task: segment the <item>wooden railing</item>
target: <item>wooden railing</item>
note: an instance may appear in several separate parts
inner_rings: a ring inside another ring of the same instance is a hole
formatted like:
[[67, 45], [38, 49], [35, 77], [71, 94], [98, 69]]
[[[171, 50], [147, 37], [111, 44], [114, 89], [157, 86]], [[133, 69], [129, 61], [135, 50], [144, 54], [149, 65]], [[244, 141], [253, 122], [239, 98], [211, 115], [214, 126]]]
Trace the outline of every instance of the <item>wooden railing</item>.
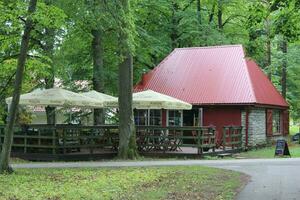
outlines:
[[[48, 125], [31, 125], [29, 126], [19, 127], [15, 127], [14, 140], [13, 139], [12, 151], [19, 153], [35, 153], [58, 154], [62, 154], [75, 152], [79, 152], [83, 149], [88, 152], [85, 153], [93, 154], [95, 149], [116, 148], [118, 144], [117, 138], [118, 140], [118, 126], [87, 126], [65, 125], [58, 125], [54, 126]], [[0, 127], [0, 143], [2, 143], [4, 136], [4, 127]]]
[[241, 149], [242, 147], [242, 127], [240, 126], [227, 126], [223, 127], [223, 148], [225, 151], [226, 147], [230, 147], [233, 149]]
[[[29, 126], [15, 127], [15, 130], [12, 151], [18, 153], [29, 153], [33, 154], [35, 153], [57, 155], [77, 153], [78, 154], [93, 154], [100, 153], [104, 151], [112, 151], [117, 152], [119, 136], [118, 138], [119, 127], [115, 125], [83, 126], [75, 125], [31, 125]], [[213, 153], [216, 148], [216, 136], [215, 127], [178, 127], [144, 126], [136, 126], [136, 135], [138, 148], [141, 152], [158, 151], [166, 152], [173, 151], [181, 151], [183, 147], [190, 147], [197, 148], [197, 153], [201, 154], [205, 151], [212, 150]], [[223, 145], [224, 149], [229, 146], [233, 148], [241, 148], [242, 142], [242, 127], [224, 127], [223, 138]], [[4, 134], [4, 126], [0, 126], [0, 144], [3, 144]]]
[[181, 150], [181, 147], [196, 147], [198, 150], [198, 154], [201, 154], [202, 152], [211, 148], [214, 152], [216, 146], [215, 137], [216, 139], [215, 132], [215, 127], [160, 127], [138, 126], [137, 129], [137, 143], [140, 150], [143, 151], [159, 150], [166, 151], [172, 151]]

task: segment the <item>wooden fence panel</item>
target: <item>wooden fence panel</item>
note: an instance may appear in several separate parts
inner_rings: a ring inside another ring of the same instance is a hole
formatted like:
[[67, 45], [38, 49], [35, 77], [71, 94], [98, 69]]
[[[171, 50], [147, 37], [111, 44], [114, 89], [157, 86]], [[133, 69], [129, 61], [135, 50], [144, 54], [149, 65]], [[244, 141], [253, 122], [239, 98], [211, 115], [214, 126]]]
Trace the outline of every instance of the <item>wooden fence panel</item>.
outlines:
[[242, 147], [242, 127], [240, 126], [226, 126], [224, 127], [223, 128], [223, 150], [226, 150], [226, 147], [230, 147], [233, 149], [241, 149]]

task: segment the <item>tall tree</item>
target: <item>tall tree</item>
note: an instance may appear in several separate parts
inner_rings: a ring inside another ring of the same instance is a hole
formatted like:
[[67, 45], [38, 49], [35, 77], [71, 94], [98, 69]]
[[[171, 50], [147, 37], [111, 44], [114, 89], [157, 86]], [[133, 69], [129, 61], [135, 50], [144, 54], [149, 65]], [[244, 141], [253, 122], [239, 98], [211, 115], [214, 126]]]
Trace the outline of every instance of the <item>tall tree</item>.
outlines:
[[197, 15], [199, 24], [201, 24], [201, 20], [202, 22], [201, 17], [201, 0], [197, 0]]
[[137, 151], [135, 132], [135, 128], [133, 116], [132, 100], [133, 80], [133, 59], [132, 59], [134, 48], [134, 44], [133, 37], [131, 34], [135, 32], [134, 27], [134, 22], [132, 16], [129, 0], [121, 0], [119, 7], [120, 16], [119, 21], [119, 29], [121, 30], [118, 37], [120, 45], [120, 55], [122, 60], [119, 66], [119, 138], [120, 136], [119, 145], [119, 149], [118, 154], [120, 158], [125, 159], [130, 158], [134, 158], [138, 156]]
[[[103, 50], [102, 37], [101, 30], [97, 29], [99, 30], [92, 30], [91, 32], [93, 37], [92, 42], [92, 48], [93, 66], [93, 88], [94, 90], [99, 92], [103, 92]], [[94, 109], [94, 123], [95, 125], [104, 124], [104, 109]]]
[[[274, 28], [274, 21], [276, 14], [278, 10], [282, 4], [281, 0], [277, 0], [275, 1], [255, 1], [251, 2], [249, 7], [248, 14], [248, 19], [246, 24], [249, 32], [249, 36], [248, 51], [249, 55], [257, 60], [266, 71], [270, 80], [272, 79], [272, 71], [273, 73], [272, 64], [272, 58], [271, 60], [272, 52], [272, 41], [275, 37]], [[258, 48], [259, 45], [262, 48]]]
[[217, 8], [218, 12], [217, 17], [218, 19], [218, 26], [219, 30], [222, 30], [223, 28], [223, 2], [222, 0], [218, 0], [218, 7], [217, 5], [218, 9]]
[[280, 41], [279, 47], [283, 54], [282, 64], [281, 85], [281, 93], [284, 98], [286, 98], [287, 86], [287, 57], [288, 43], [286, 39], [282, 39], [284, 40]]
[[[103, 23], [104, 14], [100, 12], [104, 12], [102, 8], [103, 6], [104, 1], [102, 0], [93, 0], [91, 1], [86, 1], [85, 3], [87, 6], [88, 10], [93, 14], [90, 16], [95, 18], [95, 20], [91, 19], [93, 23], [91, 27], [89, 28], [91, 29], [90, 34], [92, 35], [91, 48], [92, 52], [91, 52], [93, 63], [93, 74], [92, 81], [93, 89], [96, 91], [100, 92], [104, 92], [104, 82], [103, 78], [104, 68], [104, 53], [103, 30], [105, 29]], [[104, 124], [105, 122], [104, 113], [104, 109], [101, 109], [97, 108], [99, 109], [94, 109], [94, 125]]]
[[[71, 80], [65, 81], [65, 85], [72, 85], [73, 82], [79, 79], [82, 80], [91, 80], [89, 83], [91, 89], [101, 92], [116, 93], [117, 84], [114, 83], [118, 81], [111, 81], [112, 77], [116, 80], [118, 70], [112, 67], [117, 61], [116, 57], [112, 56], [112, 52], [115, 53], [116, 45], [113, 43], [116, 36], [115, 26], [113, 18], [108, 17], [111, 8], [105, 6], [113, 4], [104, 0], [79, 0], [75, 2], [72, 0], [64, 0], [62, 6], [69, 17], [70, 22], [68, 25], [68, 29], [67, 36], [62, 48], [59, 51], [60, 60], [65, 62], [61, 64], [61, 68], [64, 68], [63, 73], [68, 73], [67, 77]], [[94, 124], [104, 124], [104, 109], [94, 109]], [[109, 65], [109, 69], [105, 67]], [[113, 86], [114, 90], [111, 89]]]
[[9, 165], [9, 161], [13, 139], [14, 125], [17, 113], [22, 85], [23, 76], [26, 59], [29, 45], [30, 33], [33, 28], [33, 22], [32, 15], [36, 9], [37, 0], [30, 0], [27, 13], [27, 18], [25, 22], [24, 32], [22, 37], [21, 44], [20, 54], [18, 58], [16, 73], [16, 77], [14, 87], [14, 92], [12, 102], [10, 106], [8, 123], [6, 129], [0, 160], [0, 173], [8, 172], [12, 172], [12, 168]]
[[281, 72], [281, 92], [283, 97], [286, 98], [287, 94], [287, 74], [288, 64], [287, 59], [288, 47], [288, 43], [291, 42], [295, 42], [298, 38], [299, 40], [300, 32], [300, 28], [299, 23], [296, 22], [300, 19], [300, 15], [299, 11], [298, 2], [293, 0], [289, 1], [277, 0], [278, 4], [277, 7], [280, 12], [276, 13], [276, 16], [274, 24], [275, 26], [275, 31], [279, 36], [280, 39], [279, 44], [279, 49], [281, 50], [283, 57], [282, 55]]
[[[50, 71], [49, 75], [45, 78], [45, 87], [46, 89], [53, 88], [54, 86], [54, 81], [55, 77], [54, 70], [54, 64], [53, 60], [54, 54], [55, 32], [55, 29], [46, 27], [48, 28], [45, 29], [44, 40], [44, 45], [42, 45], [42, 48], [49, 61]], [[50, 106], [46, 106], [45, 110], [46, 110], [47, 125], [48, 124], [52, 124], [52, 125], [56, 123], [56, 120], [55, 107]], [[48, 5], [51, 5], [53, 0], [47, 0], [44, 2]]]

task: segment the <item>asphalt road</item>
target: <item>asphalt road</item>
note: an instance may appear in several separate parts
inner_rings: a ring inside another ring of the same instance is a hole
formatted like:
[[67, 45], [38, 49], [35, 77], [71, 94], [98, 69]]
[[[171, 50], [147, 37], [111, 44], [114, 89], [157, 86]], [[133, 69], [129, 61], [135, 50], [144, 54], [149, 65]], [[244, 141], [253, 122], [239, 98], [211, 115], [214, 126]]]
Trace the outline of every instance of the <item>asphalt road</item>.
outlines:
[[245, 163], [237, 163], [214, 165], [210, 165], [212, 166], [238, 171], [245, 173], [251, 176], [251, 180], [242, 191], [238, 194], [237, 199], [240, 200], [300, 200], [300, 159], [279, 159], [275, 161], [273, 160], [267, 160]]
[[200, 165], [209, 166], [238, 171], [245, 173], [251, 176], [251, 180], [236, 198], [240, 200], [300, 200], [300, 158], [288, 158], [286, 159], [256, 159], [234, 160], [186, 160], [182, 161], [178, 160], [154, 161], [120, 162], [71, 162], [63, 163], [65, 162], [51, 163], [36, 163], [14, 164], [13, 168], [67, 168], [90, 167], [123, 167], [159, 166], [190, 165]]

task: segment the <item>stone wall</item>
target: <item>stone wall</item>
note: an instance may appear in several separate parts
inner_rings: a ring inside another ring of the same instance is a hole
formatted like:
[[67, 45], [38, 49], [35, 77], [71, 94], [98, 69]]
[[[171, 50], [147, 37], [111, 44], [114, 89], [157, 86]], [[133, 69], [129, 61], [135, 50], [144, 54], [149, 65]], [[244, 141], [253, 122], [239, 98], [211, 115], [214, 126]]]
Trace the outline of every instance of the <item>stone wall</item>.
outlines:
[[249, 136], [248, 142], [249, 146], [253, 147], [259, 145], [263, 145], [267, 143], [266, 130], [266, 113], [264, 108], [256, 108], [249, 110], [249, 123], [248, 138]]
[[242, 147], [245, 147], [245, 142], [246, 138], [245, 140], [246, 136], [245, 138], [246, 134], [246, 111], [244, 110], [242, 110], [241, 115], [241, 119], [242, 133]]

